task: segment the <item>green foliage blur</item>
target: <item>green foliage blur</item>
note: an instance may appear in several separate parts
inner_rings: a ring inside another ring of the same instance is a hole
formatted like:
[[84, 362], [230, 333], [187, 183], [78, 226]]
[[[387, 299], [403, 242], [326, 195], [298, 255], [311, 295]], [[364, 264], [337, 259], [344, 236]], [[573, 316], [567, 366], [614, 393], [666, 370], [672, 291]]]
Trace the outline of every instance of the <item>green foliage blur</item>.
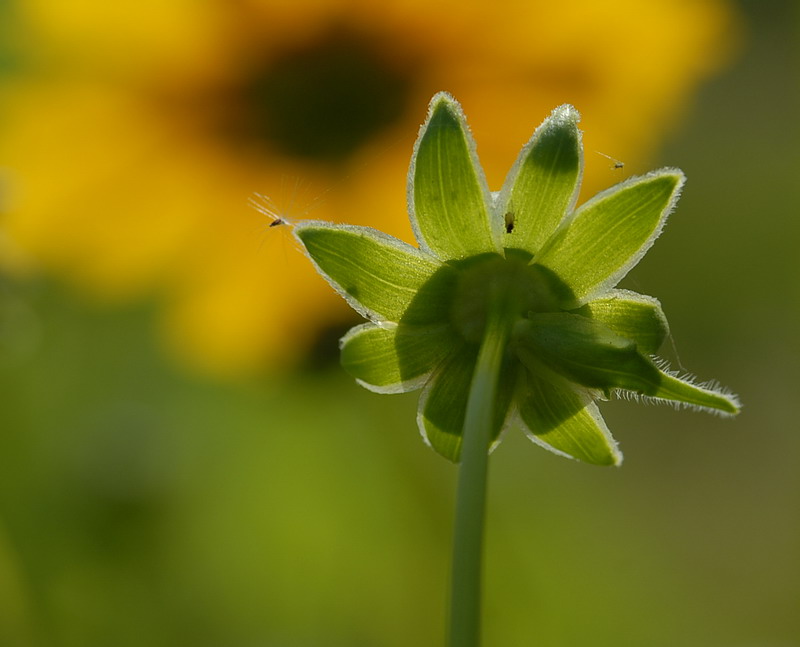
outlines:
[[[380, 397], [359, 388], [331, 360], [279, 380], [235, 385], [214, 383], [180, 373], [156, 345], [150, 309], [94, 309], [54, 283], [2, 281], [0, 293], [0, 645], [12, 647], [176, 646], [389, 647], [442, 644], [456, 469], [422, 444], [414, 422], [417, 395]], [[621, 469], [594, 468], [550, 455], [512, 431], [491, 459], [486, 567], [485, 644], [490, 646], [787, 647], [800, 644], [800, 436], [794, 408], [800, 384], [797, 145], [797, 38], [788, 3], [749, 3], [748, 47], [733, 68], [704, 87], [682, 126], [648, 168], [624, 169], [637, 174], [662, 164], [682, 167], [690, 181], [660, 240], [622, 286], [659, 296], [671, 324], [680, 359], [667, 348], [665, 355], [701, 377], [716, 376], [740, 395], [746, 408], [735, 421], [690, 412], [612, 402], [602, 409], [626, 456]], [[587, 164], [608, 164], [605, 159], [587, 149]], [[620, 180], [619, 170], [608, 169], [608, 185]]]

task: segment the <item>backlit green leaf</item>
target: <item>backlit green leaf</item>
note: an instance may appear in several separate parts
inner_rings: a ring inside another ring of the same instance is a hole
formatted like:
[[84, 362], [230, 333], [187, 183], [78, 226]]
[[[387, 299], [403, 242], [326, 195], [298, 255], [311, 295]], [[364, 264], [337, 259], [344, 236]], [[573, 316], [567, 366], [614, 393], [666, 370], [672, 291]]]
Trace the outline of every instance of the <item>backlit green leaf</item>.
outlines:
[[542, 366], [577, 384], [609, 394], [615, 390], [624, 390], [635, 394], [733, 414], [738, 413], [739, 405], [736, 398], [710, 386], [696, 385], [662, 371], [648, 358], [637, 351], [636, 343], [615, 333], [600, 323], [577, 314], [547, 313], [533, 316], [515, 326], [515, 344], [518, 357], [533, 371]]
[[582, 168], [582, 149], [580, 132], [577, 127], [580, 115], [572, 106], [564, 105], [556, 109], [535, 132], [530, 141], [525, 145], [506, 179], [498, 201], [498, 210], [504, 217], [507, 232], [504, 241], [506, 247], [523, 249], [535, 254], [554, 231], [577, 198]]
[[343, 368], [368, 389], [382, 393], [395, 393], [411, 391], [421, 387], [432, 371], [451, 353], [456, 342], [449, 327], [443, 325], [433, 326], [391, 326], [387, 328], [369, 323], [351, 329], [341, 341], [341, 360]]
[[475, 146], [458, 103], [446, 93], [439, 93], [432, 100], [426, 122], [421, 129], [415, 148], [409, 173], [409, 209], [412, 226], [422, 249], [429, 251], [443, 260], [460, 259], [476, 254], [500, 250], [501, 220], [491, 217], [489, 190], [475, 152]]
[[586, 462], [599, 465], [620, 465], [622, 457], [596, 406], [587, 395], [580, 394], [563, 385], [557, 385], [527, 372], [518, 396], [519, 415], [526, 427], [525, 431], [532, 440], [550, 450]]
[[[418, 424], [423, 437], [430, 446], [443, 456], [454, 462], [459, 462], [467, 401], [477, 358], [478, 346], [466, 344], [443, 363], [428, 383], [421, 395], [418, 413]], [[493, 414], [493, 425], [491, 430], [492, 448], [496, 444], [509, 419], [510, 406], [514, 395], [518, 369], [510, 355], [502, 365]]]
[[601, 298], [592, 300], [575, 312], [587, 316], [603, 324], [616, 333], [636, 342], [638, 350], [646, 354], [653, 354], [657, 352], [669, 332], [667, 320], [657, 299], [625, 290], [613, 290]]
[[631, 389], [638, 393], [659, 400], [677, 403], [726, 415], [735, 415], [740, 412], [741, 406], [737, 396], [719, 388], [715, 383], [703, 384], [698, 385], [688, 378], [680, 378], [674, 375], [659, 371], [659, 380], [655, 383], [648, 383], [642, 384], [640, 389]]
[[355, 310], [371, 320], [399, 322], [402, 318], [406, 324], [440, 323], [448, 319], [449, 297], [456, 277], [454, 271], [413, 247], [381, 232], [369, 228], [310, 221], [296, 225], [295, 233], [319, 271]]
[[533, 261], [554, 272], [572, 291], [576, 302], [565, 307], [576, 307], [617, 284], [648, 250], [659, 234], [678, 197], [684, 178], [681, 170], [665, 169], [641, 177], [633, 178], [597, 195], [577, 210], [572, 218], [564, 222]]

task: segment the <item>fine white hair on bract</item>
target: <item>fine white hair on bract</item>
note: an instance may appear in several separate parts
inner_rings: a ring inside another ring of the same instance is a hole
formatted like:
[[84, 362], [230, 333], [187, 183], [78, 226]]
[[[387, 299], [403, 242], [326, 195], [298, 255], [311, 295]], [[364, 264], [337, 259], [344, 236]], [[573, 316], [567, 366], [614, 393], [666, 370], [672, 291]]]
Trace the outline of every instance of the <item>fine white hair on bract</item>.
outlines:
[[[716, 380], [710, 380], [698, 383], [696, 376], [690, 373], [671, 370], [667, 361], [659, 357], [651, 356], [651, 360], [657, 365], [660, 370], [668, 375], [702, 390], [724, 397], [732, 402], [737, 409], [741, 409], [741, 403], [737, 395], [727, 388], [723, 386]], [[651, 396], [625, 389], [613, 389], [612, 393], [616, 398], [648, 404], [666, 404], [678, 410], [683, 409], [689, 409], [695, 411], [701, 411], [725, 418], [732, 417], [736, 414], [709, 407], [680, 401]]]

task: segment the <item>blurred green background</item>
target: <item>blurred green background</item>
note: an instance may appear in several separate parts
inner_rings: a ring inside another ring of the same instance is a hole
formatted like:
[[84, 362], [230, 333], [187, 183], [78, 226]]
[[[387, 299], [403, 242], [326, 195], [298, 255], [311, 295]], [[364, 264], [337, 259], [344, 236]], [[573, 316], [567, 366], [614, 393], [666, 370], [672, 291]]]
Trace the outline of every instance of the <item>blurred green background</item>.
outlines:
[[[218, 380], [193, 374], [170, 360], [153, 333], [156, 302], [99, 306], [47, 274], [25, 279], [5, 275], [0, 292], [0, 646], [401, 646], [442, 644], [456, 470], [423, 445], [414, 425], [416, 394], [381, 398], [360, 388], [335, 365], [335, 335], [316, 345], [327, 349], [296, 370], [248, 380]], [[747, 37], [734, 64], [700, 88], [684, 118], [653, 159], [624, 172], [638, 173], [660, 165], [680, 166], [690, 178], [680, 203], [658, 243], [622, 285], [661, 299], [683, 364], [702, 379], [714, 377], [740, 394], [746, 408], [736, 420], [614, 401], [601, 408], [627, 459], [621, 469], [596, 469], [547, 454], [512, 430], [491, 458], [486, 570], [485, 645], [785, 647], [800, 645], [800, 436], [794, 408], [800, 383], [800, 310], [797, 135], [798, 96], [797, 13], [792, 3], [742, 3]], [[612, 57], [635, 56], [635, 52], [610, 51]]]

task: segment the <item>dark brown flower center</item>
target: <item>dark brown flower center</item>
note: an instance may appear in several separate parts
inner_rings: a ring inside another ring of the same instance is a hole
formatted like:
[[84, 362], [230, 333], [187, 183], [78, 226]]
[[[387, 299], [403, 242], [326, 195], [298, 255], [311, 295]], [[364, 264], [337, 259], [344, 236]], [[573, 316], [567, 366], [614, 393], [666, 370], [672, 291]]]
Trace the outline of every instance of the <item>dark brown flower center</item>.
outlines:
[[410, 70], [401, 69], [384, 55], [377, 41], [342, 27], [332, 27], [310, 43], [283, 52], [277, 57], [272, 57], [261, 69], [256, 65], [239, 89], [239, 100], [245, 105], [234, 128], [238, 135], [249, 138], [251, 143], [263, 142], [264, 146], [288, 156], [334, 162], [347, 158], [378, 132], [399, 118], [404, 112], [412, 75]]

